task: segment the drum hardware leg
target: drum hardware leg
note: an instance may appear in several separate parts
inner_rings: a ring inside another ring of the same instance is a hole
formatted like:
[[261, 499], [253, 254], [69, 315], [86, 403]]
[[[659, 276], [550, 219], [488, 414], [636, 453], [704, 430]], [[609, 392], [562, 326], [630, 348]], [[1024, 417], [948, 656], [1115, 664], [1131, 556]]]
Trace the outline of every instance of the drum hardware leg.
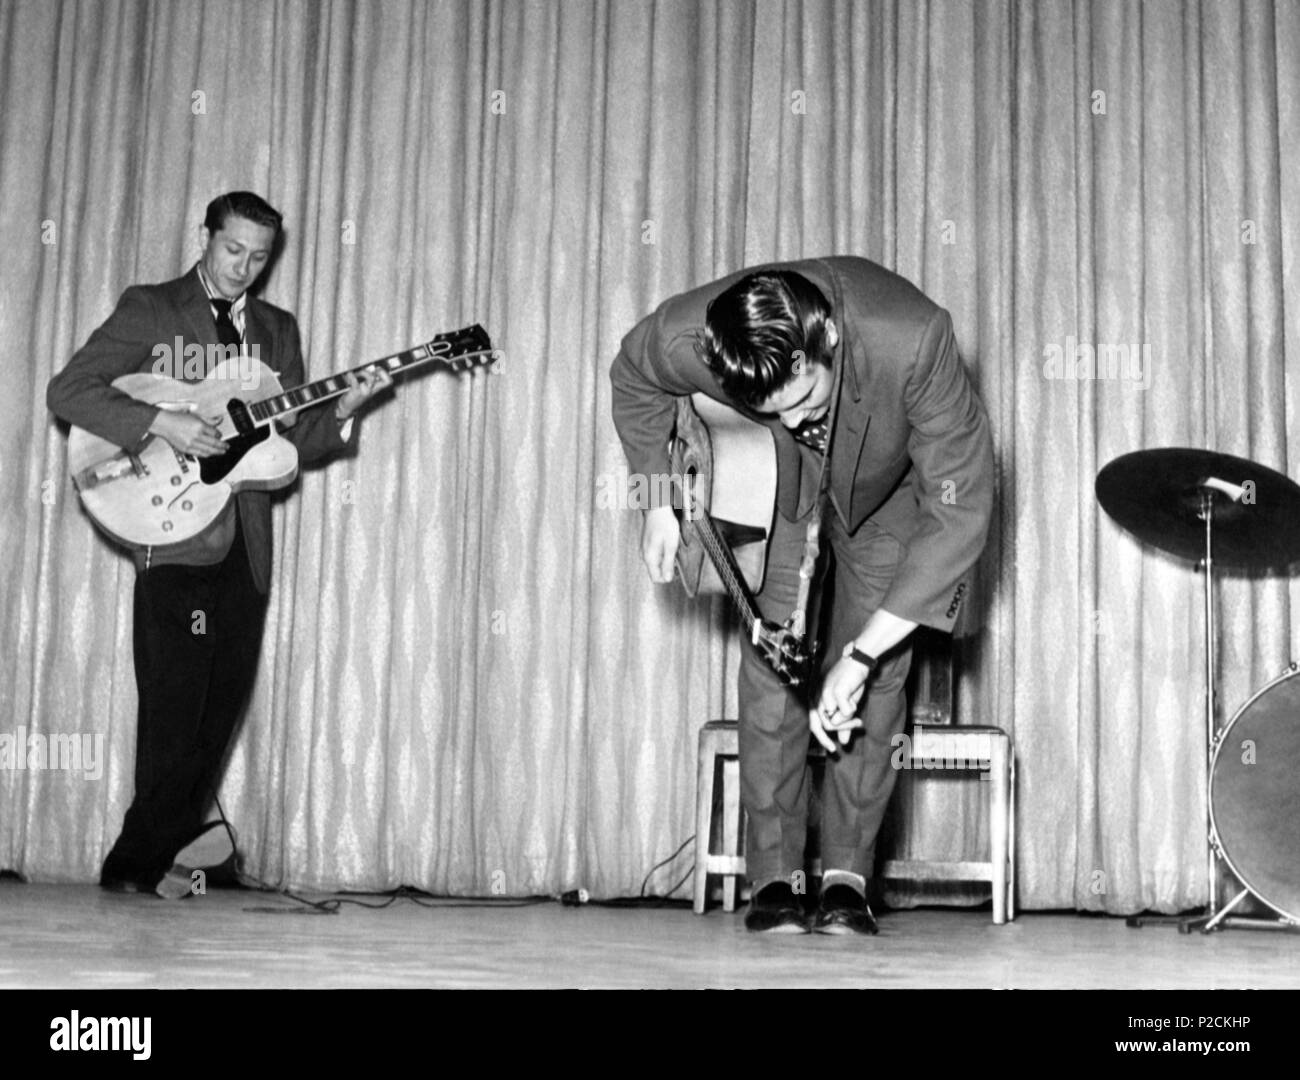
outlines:
[[1202, 932], [1207, 934], [1213, 932], [1217, 927], [1232, 911], [1235, 907], [1249, 895], [1250, 889], [1242, 889], [1236, 896], [1215, 915], [1207, 921], [1202, 928]]
[[1148, 926], [1177, 926], [1182, 933], [1190, 932], [1184, 927], [1189, 927], [1195, 923], [1205, 920], [1208, 916], [1203, 913], [1189, 916], [1171, 915], [1146, 915], [1128, 916], [1125, 921], [1127, 928], [1142, 928]]
[[1232, 916], [1225, 920], [1224, 925], [1229, 928], [1264, 930], [1278, 930], [1293, 931], [1300, 930], [1300, 924], [1290, 919], [1279, 917], [1272, 919], [1244, 916]]
[[1182, 934], [1188, 934], [1197, 929], [1215, 917], [1213, 912], [1203, 911], [1198, 913], [1185, 915], [1140, 915], [1127, 917], [1125, 921], [1127, 928], [1141, 928], [1149, 926], [1162, 927], [1174, 926]]

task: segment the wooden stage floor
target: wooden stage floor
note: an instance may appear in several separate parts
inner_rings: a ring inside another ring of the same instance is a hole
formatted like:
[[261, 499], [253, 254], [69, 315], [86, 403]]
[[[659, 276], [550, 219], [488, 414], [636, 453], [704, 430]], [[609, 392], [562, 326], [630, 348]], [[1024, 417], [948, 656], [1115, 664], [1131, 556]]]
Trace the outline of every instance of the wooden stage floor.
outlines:
[[360, 987], [517, 988], [759, 987], [1020, 988], [1300, 988], [1300, 933], [1232, 929], [1212, 935], [1183, 935], [1171, 928], [1127, 929], [1124, 919], [1030, 912], [1003, 927], [993, 927], [987, 910], [924, 909], [883, 913], [880, 935], [871, 939], [747, 935], [740, 916], [713, 910], [703, 918], [683, 909], [565, 908], [554, 902], [525, 906], [420, 906], [404, 898], [380, 911], [345, 905], [337, 915], [258, 913], [248, 907], [299, 908], [274, 894], [216, 890], [181, 902], [108, 894], [90, 885], [34, 885], [0, 881], [0, 988], [321, 988]]

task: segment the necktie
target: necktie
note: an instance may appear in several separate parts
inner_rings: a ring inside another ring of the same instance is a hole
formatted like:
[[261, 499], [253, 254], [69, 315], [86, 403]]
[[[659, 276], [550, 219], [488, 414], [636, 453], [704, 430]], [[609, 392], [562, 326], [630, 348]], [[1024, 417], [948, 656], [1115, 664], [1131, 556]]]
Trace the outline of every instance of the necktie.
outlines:
[[222, 298], [214, 298], [209, 302], [216, 311], [216, 327], [219, 339], [222, 345], [238, 349], [241, 344], [241, 339], [231, 317], [231, 309], [233, 301]]
[[816, 422], [806, 422], [791, 431], [792, 436], [798, 441], [821, 453], [825, 451], [829, 434], [829, 415]]

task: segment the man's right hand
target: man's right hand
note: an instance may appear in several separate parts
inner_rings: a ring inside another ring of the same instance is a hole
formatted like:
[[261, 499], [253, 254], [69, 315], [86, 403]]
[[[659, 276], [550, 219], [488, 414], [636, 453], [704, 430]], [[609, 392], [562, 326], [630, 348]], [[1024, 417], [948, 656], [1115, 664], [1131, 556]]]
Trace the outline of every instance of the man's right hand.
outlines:
[[675, 558], [680, 542], [680, 526], [672, 506], [662, 506], [645, 512], [641, 545], [642, 556], [652, 583], [667, 583], [673, 581]]
[[160, 409], [149, 429], [149, 433], [161, 437], [180, 453], [202, 458], [216, 456], [226, 452], [227, 446], [220, 436], [219, 430], [192, 413]]

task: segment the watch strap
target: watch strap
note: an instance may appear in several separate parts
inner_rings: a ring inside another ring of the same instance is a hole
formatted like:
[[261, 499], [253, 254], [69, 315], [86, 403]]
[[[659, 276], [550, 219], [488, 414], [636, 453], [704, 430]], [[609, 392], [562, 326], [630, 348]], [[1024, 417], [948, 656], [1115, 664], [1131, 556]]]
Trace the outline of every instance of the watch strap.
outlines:
[[855, 661], [867, 667], [869, 671], [873, 671], [879, 667], [879, 663], [878, 659], [860, 650], [854, 644], [844, 651], [844, 657]]

